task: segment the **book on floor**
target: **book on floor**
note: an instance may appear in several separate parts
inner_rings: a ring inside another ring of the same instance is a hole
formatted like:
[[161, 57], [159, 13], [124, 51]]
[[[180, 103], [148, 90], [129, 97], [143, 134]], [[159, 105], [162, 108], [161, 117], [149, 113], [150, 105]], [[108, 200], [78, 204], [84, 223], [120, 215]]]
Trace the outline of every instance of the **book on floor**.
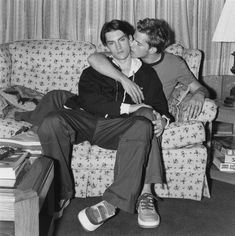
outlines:
[[220, 171], [224, 171], [228, 172], [235, 173], [235, 163], [232, 163], [224, 162], [224, 156], [214, 155], [213, 159], [213, 163]]
[[214, 137], [212, 142], [215, 149], [219, 150], [220, 151], [225, 155], [230, 155], [235, 156], [235, 136], [218, 136]]
[[225, 153], [224, 158], [225, 158], [224, 162], [233, 163], [235, 164], [235, 155], [226, 155]]
[[235, 164], [235, 155], [229, 155], [225, 154], [219, 150], [215, 148], [213, 150], [214, 155], [221, 156], [225, 157], [224, 158], [224, 162], [233, 163]]

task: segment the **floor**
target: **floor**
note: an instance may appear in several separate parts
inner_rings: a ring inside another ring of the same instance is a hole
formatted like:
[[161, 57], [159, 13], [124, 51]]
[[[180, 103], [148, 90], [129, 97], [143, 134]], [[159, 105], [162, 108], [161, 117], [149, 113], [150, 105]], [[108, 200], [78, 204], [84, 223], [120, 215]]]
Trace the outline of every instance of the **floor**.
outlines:
[[233, 202], [235, 198], [235, 185], [233, 185], [217, 181], [212, 182], [211, 198], [205, 198], [201, 201], [197, 201], [182, 199], [165, 199], [159, 202], [159, 210], [161, 217], [161, 225], [155, 229], [142, 229], [137, 224], [137, 216], [120, 211], [117, 216], [114, 217], [107, 222], [94, 232], [88, 232], [84, 231], [77, 219], [78, 212], [84, 208], [100, 201], [100, 198], [74, 198], [64, 213], [63, 217], [57, 222], [54, 235], [57, 236], [85, 236], [100, 235], [108, 236], [137, 235], [146, 236], [150, 235], [165, 236], [222, 236], [235, 236], [235, 205]]

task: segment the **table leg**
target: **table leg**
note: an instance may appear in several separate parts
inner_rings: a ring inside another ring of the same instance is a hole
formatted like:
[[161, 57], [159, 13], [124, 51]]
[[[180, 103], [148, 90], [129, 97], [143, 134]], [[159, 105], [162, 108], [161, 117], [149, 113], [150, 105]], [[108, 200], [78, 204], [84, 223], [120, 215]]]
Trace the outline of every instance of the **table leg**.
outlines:
[[37, 196], [34, 196], [18, 201], [15, 204], [15, 236], [30, 236], [34, 235], [35, 236], [39, 236], [39, 197]]

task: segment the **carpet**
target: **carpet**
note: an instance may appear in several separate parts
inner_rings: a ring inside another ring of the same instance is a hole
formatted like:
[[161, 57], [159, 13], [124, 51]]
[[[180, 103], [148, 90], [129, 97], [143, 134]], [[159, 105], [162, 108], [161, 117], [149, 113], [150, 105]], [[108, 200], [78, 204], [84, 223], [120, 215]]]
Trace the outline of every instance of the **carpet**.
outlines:
[[137, 224], [137, 214], [134, 215], [121, 211], [117, 215], [106, 222], [94, 232], [85, 232], [78, 221], [77, 216], [78, 212], [84, 208], [100, 201], [100, 198], [76, 198], [72, 200], [70, 205], [66, 209], [62, 218], [56, 222], [54, 236], [126, 236], [154, 236], [152, 235], [162, 236], [231, 236], [235, 235], [235, 205], [234, 201], [235, 197], [235, 186], [225, 183], [217, 181], [213, 181], [212, 184], [211, 198], [203, 198], [202, 201], [187, 200], [183, 199], [163, 199], [163, 201], [159, 201], [158, 207], [161, 218], [161, 223], [159, 227], [154, 229], [142, 229]]

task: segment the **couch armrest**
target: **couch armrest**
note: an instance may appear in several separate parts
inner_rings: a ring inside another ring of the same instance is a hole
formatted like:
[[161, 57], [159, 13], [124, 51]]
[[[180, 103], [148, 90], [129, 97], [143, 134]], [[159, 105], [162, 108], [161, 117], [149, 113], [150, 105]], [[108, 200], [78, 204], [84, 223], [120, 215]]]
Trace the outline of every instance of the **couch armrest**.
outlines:
[[188, 145], [192, 145], [200, 143], [203, 143], [206, 139], [204, 126], [202, 122], [196, 121], [185, 121], [183, 122], [172, 122], [164, 131], [162, 137], [162, 149], [176, 149], [188, 146]]
[[0, 88], [4, 88], [10, 85], [11, 75], [12, 66], [10, 53], [9, 50], [8, 44], [4, 44], [0, 45]]
[[[195, 119], [191, 119], [189, 120], [194, 120], [203, 122], [204, 123], [210, 122], [214, 120], [217, 112], [217, 106], [214, 101], [206, 97], [203, 105], [202, 110], [198, 117]], [[182, 107], [183, 103], [180, 104], [175, 106], [177, 107], [176, 121], [181, 122], [186, 121], [189, 119], [186, 117], [186, 113], [183, 111]], [[188, 94], [185, 98], [187, 102], [188, 97], [189, 99], [191, 98], [191, 94]]]
[[215, 119], [217, 112], [217, 106], [214, 101], [208, 98], [206, 98], [204, 103], [203, 106], [202, 111], [198, 117], [195, 119], [204, 123], [213, 121]]

